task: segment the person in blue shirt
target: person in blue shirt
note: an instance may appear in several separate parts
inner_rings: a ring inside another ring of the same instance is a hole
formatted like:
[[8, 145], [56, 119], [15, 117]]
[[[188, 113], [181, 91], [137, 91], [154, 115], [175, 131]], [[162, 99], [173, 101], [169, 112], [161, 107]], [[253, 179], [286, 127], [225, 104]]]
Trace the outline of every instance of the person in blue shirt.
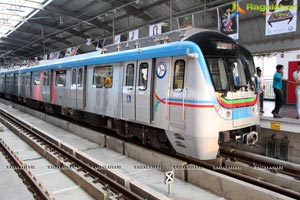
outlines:
[[276, 73], [274, 74], [273, 81], [273, 87], [275, 95], [275, 107], [271, 113], [272, 113], [274, 118], [283, 118], [278, 114], [280, 110], [280, 109], [284, 103], [285, 100], [284, 100], [282, 88], [282, 81], [289, 83], [296, 84], [295, 82], [288, 81], [287, 79], [283, 79], [283, 72], [284, 66], [280, 64], [279, 63], [276, 67]]

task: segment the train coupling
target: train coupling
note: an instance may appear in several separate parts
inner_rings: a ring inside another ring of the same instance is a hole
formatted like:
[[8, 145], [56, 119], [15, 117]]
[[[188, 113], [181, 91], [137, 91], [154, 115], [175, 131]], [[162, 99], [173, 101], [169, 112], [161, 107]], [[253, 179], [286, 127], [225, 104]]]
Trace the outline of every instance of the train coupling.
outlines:
[[258, 132], [254, 131], [250, 131], [252, 132], [244, 133], [239, 135], [235, 135], [235, 140], [241, 142], [243, 142], [245, 144], [251, 145], [255, 144], [258, 140]]

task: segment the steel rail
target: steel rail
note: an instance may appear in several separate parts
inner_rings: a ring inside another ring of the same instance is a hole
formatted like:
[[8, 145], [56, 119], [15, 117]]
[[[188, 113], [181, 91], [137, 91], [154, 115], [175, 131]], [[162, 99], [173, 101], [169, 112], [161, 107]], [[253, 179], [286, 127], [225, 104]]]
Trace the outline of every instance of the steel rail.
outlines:
[[274, 159], [264, 156], [240, 150], [234, 148], [224, 147], [220, 147], [221, 156], [233, 158], [245, 163], [255, 166], [260, 166], [271, 167], [269, 168], [275, 167], [277, 172], [283, 173], [296, 178], [299, 179], [300, 177], [300, 165], [276, 159]]
[[208, 163], [204, 161], [200, 161], [195, 159], [185, 157], [185, 156], [178, 155], [176, 157], [190, 164], [192, 164], [214, 171], [237, 179], [269, 190], [286, 196], [291, 198], [300, 199], [300, 193], [273, 184], [259, 180], [255, 178], [236, 172], [228, 170], [218, 169], [215, 165]]
[[39, 200], [51, 200], [50, 195], [45, 192], [43, 188], [41, 188], [36, 180], [35, 181], [31, 174], [26, 170], [26, 166], [25, 166], [21, 163], [18, 160], [11, 151], [8, 146], [4, 143], [2, 139], [0, 139], [0, 147], [4, 155], [9, 159], [10, 163], [17, 172], [18, 173], [20, 174], [22, 178], [24, 178], [26, 184], [28, 184], [28, 187], [32, 192], [35, 198]]
[[101, 173], [101, 172], [95, 169], [95, 166], [91, 166], [76, 157], [71, 153], [66, 150], [59, 147], [59, 143], [52, 138], [51, 138], [40, 131], [25, 123], [10, 114], [6, 112], [2, 109], [0, 109], [0, 114], [14, 123], [21, 127], [28, 132], [38, 139], [40, 140], [49, 147], [54, 150], [61, 154], [65, 159], [72, 162], [78, 166], [83, 170], [87, 172], [90, 176], [97, 178], [97, 182], [99, 182], [103, 184], [104, 185], [108, 185], [111, 190], [117, 193], [122, 195], [125, 199], [132, 200], [142, 200], [143, 198], [139, 196], [114, 180]]

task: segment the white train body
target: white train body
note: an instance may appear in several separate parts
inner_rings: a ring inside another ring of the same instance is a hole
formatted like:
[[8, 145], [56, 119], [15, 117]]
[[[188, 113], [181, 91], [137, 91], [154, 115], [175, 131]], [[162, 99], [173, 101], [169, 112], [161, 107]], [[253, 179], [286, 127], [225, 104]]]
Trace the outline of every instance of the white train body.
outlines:
[[[42, 103], [46, 109], [54, 105], [60, 108], [63, 114], [79, 112], [96, 114], [110, 120], [120, 121], [125, 133], [130, 136], [131, 132], [127, 123], [141, 125], [146, 139], [149, 143], [153, 140], [161, 141], [158, 134], [165, 134], [174, 149], [179, 153], [202, 160], [216, 158], [220, 142], [226, 142], [228, 137], [242, 140], [246, 143], [255, 143], [257, 139], [257, 132], [259, 124], [259, 115], [257, 107], [257, 93], [253, 83], [254, 77], [254, 68], [251, 54], [226, 36], [212, 31], [193, 29], [185, 32], [186, 36], [179, 41], [175, 42], [102, 54], [97, 52], [61, 59], [37, 66], [21, 68], [0, 73], [0, 93], [8, 98], [26, 102]], [[230, 63], [235, 65], [239, 78], [240, 83], [236, 84], [234, 75], [230, 70]], [[178, 40], [180, 32], [169, 34], [170, 39]], [[117, 45], [111, 45], [108, 49], [115, 49]]]

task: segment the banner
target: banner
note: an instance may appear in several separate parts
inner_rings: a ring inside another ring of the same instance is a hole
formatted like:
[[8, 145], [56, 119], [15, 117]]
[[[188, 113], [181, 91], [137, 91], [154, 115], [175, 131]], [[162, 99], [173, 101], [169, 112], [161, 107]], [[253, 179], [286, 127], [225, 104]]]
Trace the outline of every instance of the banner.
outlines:
[[285, 33], [292, 32], [296, 31], [297, 21], [297, 0], [266, 0], [266, 26], [265, 24], [266, 30], [266, 35], [272, 35]]
[[58, 51], [50, 53], [49, 58], [49, 60], [58, 59], [60, 54], [60, 51]]
[[178, 17], [177, 20], [178, 25], [179, 29], [189, 28], [193, 27], [193, 15], [185, 15], [187, 16]]
[[67, 48], [65, 55], [65, 57], [72, 56], [76, 55], [78, 50], [80, 46], [77, 46], [73, 47]]
[[135, 40], [139, 38], [139, 30], [138, 29], [136, 30], [130, 31], [128, 37], [128, 41], [130, 41]]
[[149, 27], [149, 36], [153, 36], [158, 35], [162, 33], [162, 23], [157, 24], [151, 25]]
[[121, 35], [119, 34], [120, 35], [115, 35], [114, 40], [114, 44], [117, 44], [121, 42]]
[[226, 5], [217, 9], [218, 15], [218, 30], [223, 33], [229, 36], [234, 39], [238, 39], [239, 37], [238, 32], [239, 34], [238, 27], [239, 29], [238, 18], [239, 15], [234, 11], [233, 10], [232, 5], [234, 4], [229, 4], [231, 5]]

